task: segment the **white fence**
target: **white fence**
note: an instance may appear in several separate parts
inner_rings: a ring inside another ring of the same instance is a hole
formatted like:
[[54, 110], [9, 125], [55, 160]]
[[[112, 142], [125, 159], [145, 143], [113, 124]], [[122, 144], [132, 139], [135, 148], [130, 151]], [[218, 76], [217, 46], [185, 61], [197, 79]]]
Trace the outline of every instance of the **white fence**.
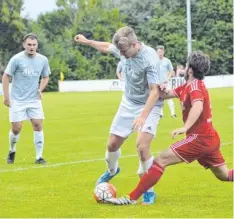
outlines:
[[[59, 81], [59, 91], [62, 92], [76, 92], [95, 91], [119, 91], [124, 89], [124, 82], [123, 82], [119, 80], [81, 80], [79, 81]], [[230, 87], [234, 87], [234, 75], [221, 75], [217, 76], [209, 76], [205, 77], [205, 83], [208, 88]], [[172, 87], [174, 88], [184, 83], [184, 79], [180, 77], [175, 77], [177, 78], [172, 78], [170, 81]], [[0, 95], [2, 95], [2, 85], [0, 82]]]
[[[79, 81], [59, 81], [59, 91], [62, 92], [76, 92], [95, 91], [118, 91], [123, 90], [124, 84], [124, 83], [119, 80], [81, 80]], [[209, 76], [205, 77], [205, 83], [208, 88], [229, 87], [234, 87], [234, 75], [221, 75], [217, 76]], [[171, 85], [173, 88], [178, 86], [184, 83], [184, 79], [180, 77], [175, 77], [177, 78], [172, 78], [170, 81]]]

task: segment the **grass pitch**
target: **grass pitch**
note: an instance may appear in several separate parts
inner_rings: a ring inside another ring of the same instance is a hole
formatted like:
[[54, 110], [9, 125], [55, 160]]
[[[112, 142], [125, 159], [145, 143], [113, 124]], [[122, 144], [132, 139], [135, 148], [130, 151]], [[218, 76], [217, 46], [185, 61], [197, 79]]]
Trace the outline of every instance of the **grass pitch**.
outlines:
[[[44, 122], [45, 144], [44, 156], [49, 164], [45, 166], [38, 166], [34, 164], [35, 156], [35, 151], [33, 143], [33, 134], [30, 122], [24, 123], [20, 139], [17, 145], [16, 162], [12, 165], [7, 165], [5, 159], [8, 152], [8, 134], [10, 126], [8, 120], [8, 112], [6, 106], [0, 105], [0, 206], [0, 217], [9, 218], [15, 217], [20, 218], [95, 218], [161, 218], [233, 218], [233, 184], [218, 181], [209, 170], [205, 170], [196, 162], [189, 165], [185, 164], [168, 167], [161, 180], [156, 186], [157, 198], [156, 204], [149, 206], [143, 206], [139, 204], [132, 206], [114, 206], [96, 203], [93, 197], [93, 191], [96, 180], [105, 170], [104, 154], [110, 126], [121, 98], [121, 92], [95, 92], [93, 93], [46, 93], [43, 98], [43, 102], [46, 118]], [[222, 145], [221, 149], [229, 168], [233, 167], [233, 103], [232, 88], [224, 88], [220, 89], [210, 89], [210, 93], [213, 111], [213, 122], [221, 137]], [[117, 189], [118, 195], [124, 195], [131, 191], [139, 180], [136, 174], [138, 166], [135, 144], [135, 133], [124, 144], [122, 150], [122, 157], [120, 161], [121, 173], [111, 181]], [[179, 103], [175, 99], [177, 119], [170, 118], [167, 102], [164, 108], [164, 117], [160, 122], [156, 138], [151, 145], [154, 156], [174, 142], [170, 137], [170, 131], [182, 125]], [[3, 103], [3, 97], [0, 97], [0, 102]]]

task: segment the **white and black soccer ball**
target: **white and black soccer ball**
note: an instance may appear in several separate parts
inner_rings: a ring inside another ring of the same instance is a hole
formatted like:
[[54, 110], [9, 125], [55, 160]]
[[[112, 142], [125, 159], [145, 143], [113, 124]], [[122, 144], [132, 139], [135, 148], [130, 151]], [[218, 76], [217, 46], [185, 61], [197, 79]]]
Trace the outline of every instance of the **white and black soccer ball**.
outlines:
[[94, 190], [94, 196], [95, 200], [99, 203], [105, 203], [105, 200], [111, 198], [115, 198], [116, 196], [116, 189], [112, 184], [105, 182], [106, 183], [101, 183], [96, 186]]

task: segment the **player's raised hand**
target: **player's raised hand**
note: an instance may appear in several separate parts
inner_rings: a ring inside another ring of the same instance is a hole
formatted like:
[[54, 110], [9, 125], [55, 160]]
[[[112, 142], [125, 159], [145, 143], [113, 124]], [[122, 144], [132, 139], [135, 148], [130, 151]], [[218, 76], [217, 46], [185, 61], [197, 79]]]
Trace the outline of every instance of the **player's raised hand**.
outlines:
[[10, 107], [10, 100], [8, 99], [4, 99], [4, 105], [8, 107]]
[[75, 36], [74, 39], [75, 41], [81, 44], [86, 44], [88, 40], [84, 35], [79, 34]]
[[186, 131], [186, 128], [182, 127], [183, 128], [176, 129], [171, 132], [171, 136], [173, 140], [177, 135], [180, 135], [186, 133], [187, 129]]

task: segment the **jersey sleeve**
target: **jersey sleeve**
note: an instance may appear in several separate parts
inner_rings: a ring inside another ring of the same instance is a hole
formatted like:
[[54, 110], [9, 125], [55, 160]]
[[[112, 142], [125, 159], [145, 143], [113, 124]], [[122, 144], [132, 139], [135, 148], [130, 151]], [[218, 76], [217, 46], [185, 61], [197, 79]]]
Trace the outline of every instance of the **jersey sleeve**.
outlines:
[[171, 61], [169, 59], [168, 68], [169, 72], [172, 72], [173, 71], [173, 67]]
[[117, 73], [121, 73], [122, 71], [123, 65], [124, 64], [120, 61], [117, 66], [117, 71], [116, 69]]
[[50, 67], [49, 64], [48, 59], [46, 58], [43, 70], [41, 75], [43, 76], [41, 77], [46, 77], [50, 75], [51, 73]]
[[113, 45], [112, 44], [109, 48], [109, 52], [117, 58], [121, 59], [120, 51], [117, 49], [118, 48]]
[[146, 70], [146, 73], [148, 84], [155, 84], [159, 85], [160, 84], [159, 71], [159, 70], [156, 64], [152, 64], [148, 66]]
[[10, 76], [13, 76], [17, 68], [17, 59], [14, 57], [12, 57], [9, 62], [5, 70], [5, 73]]
[[193, 103], [197, 101], [202, 101], [203, 103], [204, 99], [204, 95], [201, 89], [197, 88], [195, 89], [191, 87], [190, 95], [190, 99], [191, 105], [195, 104]]

